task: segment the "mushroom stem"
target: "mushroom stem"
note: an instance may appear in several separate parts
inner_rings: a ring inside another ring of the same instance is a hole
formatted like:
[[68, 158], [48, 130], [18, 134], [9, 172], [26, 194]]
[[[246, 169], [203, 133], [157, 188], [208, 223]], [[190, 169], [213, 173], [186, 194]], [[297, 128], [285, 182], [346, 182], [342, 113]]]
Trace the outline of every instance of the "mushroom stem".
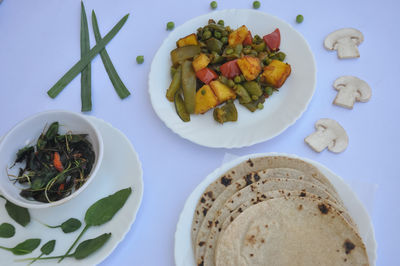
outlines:
[[311, 148], [317, 152], [321, 152], [322, 151], [329, 146], [333, 144], [336, 137], [334, 133], [330, 130], [326, 128], [322, 127], [319, 127], [315, 132], [305, 138], [305, 142], [311, 146]]
[[349, 58], [360, 57], [360, 56], [357, 45], [351, 38], [343, 38], [339, 40], [338, 39], [336, 46], [339, 59], [340, 58]]
[[334, 104], [345, 108], [352, 109], [355, 102], [357, 96], [357, 92], [351, 88], [341, 86], [338, 90], [338, 92], [334, 100]]

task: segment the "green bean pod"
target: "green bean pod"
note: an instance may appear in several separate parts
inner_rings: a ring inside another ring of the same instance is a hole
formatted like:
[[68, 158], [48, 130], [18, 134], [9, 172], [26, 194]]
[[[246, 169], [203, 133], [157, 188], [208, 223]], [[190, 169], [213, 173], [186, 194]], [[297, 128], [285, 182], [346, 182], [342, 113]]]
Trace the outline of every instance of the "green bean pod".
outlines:
[[168, 89], [166, 93], [166, 98], [173, 103], [176, 92], [180, 89], [181, 85], [182, 75], [182, 68], [180, 65], [175, 71], [173, 78]]
[[260, 84], [255, 81], [247, 81], [243, 83], [244, 88], [248, 91], [252, 98], [253, 98], [254, 95], [257, 99], [263, 94], [263, 92], [261, 88]]
[[262, 105], [265, 101], [265, 97], [263, 96], [262, 96], [257, 100], [249, 103], [241, 104], [244, 106], [250, 111], [253, 112], [257, 110], [258, 110], [258, 106], [261, 102]]
[[196, 84], [196, 78], [195, 73], [193, 69], [191, 61], [187, 60], [182, 63], [182, 84], [184, 99], [185, 106], [188, 113], [194, 113], [195, 106]]
[[238, 116], [237, 110], [233, 102], [230, 101], [220, 108], [215, 108], [213, 114], [213, 116], [215, 120], [216, 121], [222, 124], [222, 123], [230, 121], [237, 121], [238, 117]]
[[179, 92], [177, 92], [174, 97], [175, 108], [178, 115], [181, 119], [181, 120], [185, 122], [189, 122], [190, 120], [190, 115], [187, 111], [185, 105], [185, 104]]
[[251, 97], [247, 91], [242, 85], [238, 84], [237, 83], [234, 87], [235, 92], [239, 97], [239, 102], [242, 104], [246, 103], [250, 103], [252, 101]]
[[207, 47], [211, 52], [213, 51], [219, 53], [217, 54], [221, 54], [222, 48], [223, 47], [223, 43], [219, 40], [213, 37], [206, 41]]
[[200, 46], [194, 45], [189, 45], [191, 46], [186, 46], [177, 48], [171, 51], [171, 59], [174, 66], [181, 64], [184, 61], [188, 59], [190, 59], [199, 54], [200, 54], [201, 50]]

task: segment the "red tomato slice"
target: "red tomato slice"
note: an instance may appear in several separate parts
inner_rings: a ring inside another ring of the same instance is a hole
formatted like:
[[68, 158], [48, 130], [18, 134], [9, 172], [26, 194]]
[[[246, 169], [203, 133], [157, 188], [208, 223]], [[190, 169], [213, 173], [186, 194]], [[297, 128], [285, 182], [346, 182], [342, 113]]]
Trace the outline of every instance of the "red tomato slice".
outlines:
[[278, 28], [276, 30], [271, 33], [264, 36], [263, 38], [265, 43], [268, 45], [269, 49], [273, 51], [278, 49], [280, 45], [280, 39], [281, 41], [280, 32]]
[[248, 34], [243, 42], [243, 45], [250, 45], [254, 42], [253, 41], [252, 35], [250, 31], [248, 31]]
[[227, 62], [220, 66], [220, 70], [222, 75], [230, 79], [235, 77], [236, 76], [241, 74], [240, 68], [239, 68], [237, 64], [237, 60], [238, 59]]
[[204, 68], [196, 72], [196, 77], [202, 81], [203, 83], [207, 84], [213, 80], [219, 77], [218, 76], [212, 69], [206, 68]]

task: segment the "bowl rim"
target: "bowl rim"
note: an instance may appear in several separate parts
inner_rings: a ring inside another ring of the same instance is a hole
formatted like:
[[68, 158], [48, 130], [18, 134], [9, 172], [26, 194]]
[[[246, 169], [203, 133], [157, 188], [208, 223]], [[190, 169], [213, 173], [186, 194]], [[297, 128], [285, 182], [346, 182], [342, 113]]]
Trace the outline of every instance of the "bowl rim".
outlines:
[[85, 190], [92, 181], [96, 175], [100, 167], [101, 163], [103, 159], [104, 147], [102, 135], [95, 125], [84, 115], [76, 112], [59, 109], [55, 109], [53, 110], [49, 110], [33, 114], [18, 122], [0, 139], [0, 152], [2, 151], [3, 147], [13, 133], [17, 130], [23, 125], [28, 122], [44, 115], [61, 113], [66, 114], [75, 118], [80, 119], [85, 121], [94, 132], [98, 142], [98, 152], [95, 164], [91, 171], [89, 177], [85, 183], [77, 190], [68, 196], [60, 200], [48, 203], [43, 203], [36, 201], [32, 201], [33, 203], [24, 202], [16, 198], [9, 194], [7, 190], [0, 184], [0, 193], [9, 201], [19, 206], [24, 207], [30, 209], [41, 209], [58, 206], [65, 203], [74, 198], [78, 196], [81, 192]]

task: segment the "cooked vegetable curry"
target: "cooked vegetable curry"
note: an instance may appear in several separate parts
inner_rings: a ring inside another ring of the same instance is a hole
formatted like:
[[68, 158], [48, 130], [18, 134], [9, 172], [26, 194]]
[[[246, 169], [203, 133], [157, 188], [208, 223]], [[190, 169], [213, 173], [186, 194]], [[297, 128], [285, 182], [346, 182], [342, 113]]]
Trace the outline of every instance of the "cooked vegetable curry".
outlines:
[[264, 101], [283, 85], [291, 72], [291, 66], [284, 62], [286, 55], [280, 51], [280, 33], [279, 28], [261, 38], [258, 34], [253, 37], [248, 28], [244, 25], [233, 31], [229, 26], [224, 27], [224, 21], [220, 20], [216, 23], [211, 18], [206, 26], [197, 29], [197, 34], [193, 33], [176, 41], [177, 48], [171, 51], [171, 58], [172, 64], [171, 71], [172, 81], [166, 93], [166, 98], [175, 104], [176, 112], [184, 122], [190, 121], [190, 114], [203, 114], [212, 109], [215, 121], [222, 123], [230, 121], [237, 121], [238, 115], [234, 101], [236, 100], [252, 112], [263, 108]]

